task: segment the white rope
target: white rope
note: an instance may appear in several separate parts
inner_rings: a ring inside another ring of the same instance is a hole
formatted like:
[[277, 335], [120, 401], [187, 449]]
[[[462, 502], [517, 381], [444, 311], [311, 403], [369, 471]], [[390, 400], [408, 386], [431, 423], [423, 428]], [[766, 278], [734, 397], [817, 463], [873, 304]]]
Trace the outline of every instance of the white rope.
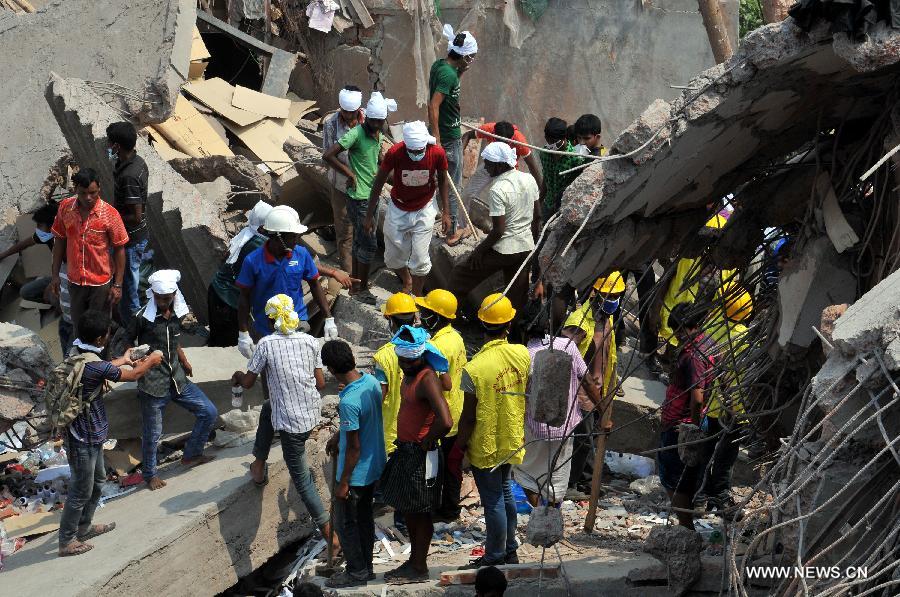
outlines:
[[[528, 148], [552, 155], [558, 155], [567, 156], [580, 155], [567, 151], [552, 150], [542, 147], [535, 146], [524, 142], [500, 136], [469, 124], [461, 123], [461, 126], [468, 128], [484, 135], [495, 139], [504, 141], [510, 144], [528, 147]], [[582, 155], [584, 159], [595, 160], [606, 159], [606, 156], [602, 156]]]
[[859, 178], [861, 182], [866, 180], [881, 166], [889, 159], [900, 150], [900, 143], [892, 149], [884, 156], [880, 159], [868, 170]]
[[474, 239], [478, 241], [478, 230], [471, 219], [463, 201], [462, 197], [459, 192], [449, 173], [447, 173], [447, 179], [457, 199], [458, 205], [462, 210], [471, 228]]

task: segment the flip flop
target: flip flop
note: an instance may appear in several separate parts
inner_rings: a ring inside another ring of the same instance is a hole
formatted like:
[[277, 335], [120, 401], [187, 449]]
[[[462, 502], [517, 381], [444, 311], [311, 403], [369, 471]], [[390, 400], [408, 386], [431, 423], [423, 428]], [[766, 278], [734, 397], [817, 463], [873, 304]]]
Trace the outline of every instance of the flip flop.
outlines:
[[114, 522], [102, 525], [92, 525], [89, 531], [85, 534], [81, 536], [77, 536], [78, 541], [83, 542], [103, 534], [110, 532], [116, 528], [116, 523]]
[[[63, 551], [61, 548], [58, 554], [61, 557], [66, 557], [84, 554], [85, 553], [93, 548], [93, 546], [89, 544], [85, 543], [79, 543], [78, 545], [73, 547], [70, 551]], [[67, 544], [66, 548], [70, 547]]]

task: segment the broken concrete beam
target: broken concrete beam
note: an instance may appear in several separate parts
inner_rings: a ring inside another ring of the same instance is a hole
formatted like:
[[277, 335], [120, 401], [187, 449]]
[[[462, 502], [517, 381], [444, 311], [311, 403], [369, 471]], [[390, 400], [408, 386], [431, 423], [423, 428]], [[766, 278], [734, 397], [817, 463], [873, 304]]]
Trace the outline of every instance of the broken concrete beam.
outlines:
[[828, 237], [823, 236], [813, 240], [805, 247], [793, 251], [794, 258], [789, 261], [779, 279], [778, 293], [781, 310], [781, 323], [779, 333], [779, 343], [783, 348], [789, 344], [806, 348], [818, 337], [811, 327], [820, 325], [820, 316], [824, 308], [837, 303], [852, 302], [856, 297], [856, 280], [851, 270], [848, 256], [839, 256]]
[[[157, 268], [165, 266], [181, 270], [180, 288], [198, 319], [205, 323], [207, 312], [206, 304], [207, 286], [220, 265], [220, 260], [225, 251], [228, 237], [222, 221], [222, 214], [227, 208], [227, 197], [215, 203], [204, 200], [198, 190], [183, 178], [142, 138], [138, 137], [136, 150], [146, 161], [149, 171], [147, 215], [152, 246], [155, 251]], [[99, 98], [86, 82], [76, 79], [64, 79], [52, 72], [46, 91], [46, 97], [77, 161], [82, 164], [108, 164], [106, 128], [110, 123], [120, 120], [121, 116]], [[101, 189], [105, 196], [110, 197], [113, 189], [111, 170], [103, 168]]]
[[703, 548], [703, 539], [697, 532], [679, 525], [671, 526], [653, 526], [644, 544], [644, 551], [662, 561], [666, 568], [669, 586], [676, 596], [684, 595], [701, 577], [701, 566], [700, 555]]
[[[246, 371], [247, 360], [234, 347], [198, 347], [196, 348], [184, 348], [185, 355], [192, 366], [194, 375], [189, 379], [203, 391], [221, 413], [225, 413], [231, 410], [231, 377], [236, 370]], [[142, 433], [140, 402], [138, 395], [136, 382], [125, 382], [117, 384], [106, 396], [105, 402], [110, 424], [110, 437], [119, 437], [123, 438], [140, 437]], [[188, 411], [175, 405], [171, 405], [164, 410], [163, 427], [166, 433], [180, 433], [190, 431], [194, 424], [194, 416]], [[261, 404], [263, 400], [261, 385], [257, 383], [253, 388], [244, 391], [244, 408]]]
[[257, 201], [271, 201], [271, 177], [257, 169], [250, 160], [243, 156], [209, 156], [198, 158], [187, 158], [175, 159], [168, 161], [172, 168], [192, 184], [210, 182], [223, 175], [240, 193], [230, 199], [229, 207], [233, 209], [251, 209]]
[[864, 355], [877, 348], [882, 350], [896, 339], [900, 333], [900, 269], [882, 281], [847, 309], [845, 313], [836, 321], [832, 336], [835, 347], [847, 356]]
[[[513, 564], [509, 565], [500, 565], [496, 568], [502, 572], [508, 581], [518, 579], [536, 579], [540, 577], [544, 579], [554, 579], [559, 577], [560, 568], [559, 564], [547, 564], [542, 567], [537, 564]], [[439, 586], [460, 585], [474, 584], [478, 570], [459, 570], [457, 571], [442, 572], [440, 577]]]
[[[7, 65], [0, 100], [5, 116], [0, 128], [4, 149], [0, 164], [0, 215], [11, 209], [23, 213], [31, 212], [40, 205], [38, 193], [48, 168], [64, 154], [67, 143], [42, 99], [49, 74], [52, 70], [64, 76], [98, 80], [90, 85], [118, 110], [143, 123], [160, 122], [168, 118], [188, 73], [192, 34], [196, 12], [193, 0], [167, 0], [130, 2], [125, 10], [120, 0], [51, 0], [36, 13], [0, 21], [0, 53]], [[71, 44], [62, 41], [70, 38], [75, 21], [85, 39], [104, 40], [87, 52], [73, 51]], [[107, 159], [90, 164], [109, 164]]]
[[15, 370], [20, 370], [26, 372], [32, 383], [36, 383], [41, 380], [47, 380], [53, 365], [48, 347], [36, 333], [20, 326], [10, 323], [0, 322], [0, 375], [9, 375]]

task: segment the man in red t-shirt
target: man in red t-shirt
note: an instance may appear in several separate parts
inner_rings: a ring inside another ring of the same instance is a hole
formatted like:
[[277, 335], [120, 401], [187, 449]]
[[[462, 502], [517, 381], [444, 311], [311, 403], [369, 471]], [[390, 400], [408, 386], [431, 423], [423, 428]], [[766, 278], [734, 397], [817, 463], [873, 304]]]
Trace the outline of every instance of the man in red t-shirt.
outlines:
[[[481, 140], [485, 140], [489, 143], [503, 140], [491, 137], [490, 134], [514, 140], [520, 143], [506, 142], [516, 153], [517, 160], [525, 162], [529, 172], [534, 177], [540, 189], [542, 182], [542, 176], [537, 157], [527, 145], [527, 139], [515, 125], [505, 121], [483, 123], [478, 129], [468, 131], [462, 136], [463, 154], [469, 142], [476, 138], [481, 145]], [[477, 168], [469, 180], [463, 193], [463, 197], [466, 208], [469, 209], [473, 200], [478, 199], [490, 183], [491, 179], [484, 168]], [[487, 204], [486, 200], [481, 202]]]
[[391, 200], [388, 206], [383, 228], [385, 244], [385, 265], [394, 271], [403, 282], [403, 291], [418, 296], [422, 296], [425, 278], [431, 269], [429, 249], [433, 233], [436, 212], [432, 200], [436, 188], [440, 193], [442, 232], [447, 234], [451, 226], [448, 198], [448, 160], [444, 150], [429, 133], [424, 122], [414, 121], [403, 125], [403, 141], [391, 147], [382, 161], [372, 187], [364, 227], [369, 235], [374, 229], [374, 216], [383, 186], [393, 172]]

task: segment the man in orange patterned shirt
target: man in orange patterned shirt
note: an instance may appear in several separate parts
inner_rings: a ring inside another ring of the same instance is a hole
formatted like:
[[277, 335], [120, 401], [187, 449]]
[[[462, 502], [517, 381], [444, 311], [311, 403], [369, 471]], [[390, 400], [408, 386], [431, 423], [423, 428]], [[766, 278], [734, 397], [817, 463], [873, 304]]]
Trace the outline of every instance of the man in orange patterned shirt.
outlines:
[[88, 309], [104, 310], [113, 308], [120, 301], [125, 264], [125, 246], [129, 239], [120, 215], [112, 206], [100, 198], [99, 178], [93, 169], [84, 168], [72, 177], [77, 195], [62, 201], [51, 230], [56, 239], [53, 250], [53, 260], [50, 290], [58, 296], [60, 281], [60, 270], [64, 255], [67, 260], [72, 323], [76, 326], [81, 315]]

